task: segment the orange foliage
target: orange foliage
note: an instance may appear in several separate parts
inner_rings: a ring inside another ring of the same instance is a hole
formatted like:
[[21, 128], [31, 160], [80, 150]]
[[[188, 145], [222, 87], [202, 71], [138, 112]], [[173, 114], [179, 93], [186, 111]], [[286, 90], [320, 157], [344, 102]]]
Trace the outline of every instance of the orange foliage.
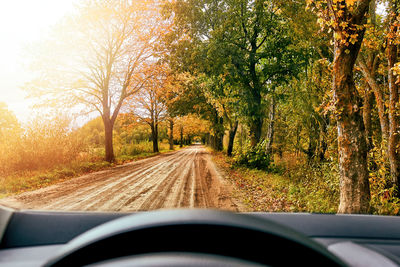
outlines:
[[202, 119], [195, 115], [187, 115], [182, 117], [178, 117], [174, 119], [175, 123], [174, 130], [174, 135], [175, 139], [176, 139], [180, 138], [181, 130], [182, 132], [184, 137], [191, 139], [192, 137], [199, 136], [206, 134], [210, 132], [210, 122]]
[[0, 155], [0, 160], [2, 163], [0, 167], [0, 172], [4, 174], [22, 171], [29, 171], [43, 169], [49, 169], [61, 164], [69, 163], [75, 160], [84, 149], [82, 141], [69, 128], [70, 122], [67, 118], [60, 116], [56, 116], [52, 118], [43, 118], [39, 116], [27, 124], [23, 132], [21, 131], [19, 135], [9, 135], [7, 139], [0, 141], [0, 148], [2, 152]]

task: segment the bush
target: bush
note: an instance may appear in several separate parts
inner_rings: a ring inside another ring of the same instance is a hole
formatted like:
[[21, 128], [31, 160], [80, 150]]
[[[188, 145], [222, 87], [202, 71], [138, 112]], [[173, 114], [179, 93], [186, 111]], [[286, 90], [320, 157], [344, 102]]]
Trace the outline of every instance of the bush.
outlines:
[[291, 186], [289, 190], [288, 200], [295, 203], [293, 211], [321, 212], [324, 213], [336, 213], [339, 202], [339, 174], [337, 162], [326, 162], [318, 163], [312, 162], [307, 164], [300, 164], [286, 172], [288, 182]]
[[[118, 158], [124, 158], [132, 156], [142, 155], [150, 153], [153, 153], [153, 143], [148, 141], [143, 141], [139, 143], [124, 144], [126, 143], [124, 143], [116, 144], [116, 149], [115, 147], [116, 154]], [[159, 151], [168, 151], [169, 149], [169, 143], [159, 142]]]
[[400, 199], [396, 197], [397, 193], [397, 188], [392, 185], [390, 173], [390, 168], [389, 164], [385, 159], [385, 150], [378, 147], [376, 147], [370, 152], [369, 163], [369, 177], [371, 197], [370, 207], [373, 214], [386, 215], [400, 215]]
[[271, 159], [270, 155], [266, 153], [265, 146], [265, 141], [258, 143], [254, 148], [250, 148], [242, 153], [235, 156], [235, 164], [262, 170], [268, 170], [270, 167], [271, 163]]
[[119, 151], [118, 155], [122, 155], [131, 156], [139, 155], [145, 153], [151, 153], [153, 150], [152, 143], [150, 142], [145, 142], [147, 141], [136, 144], [135, 143], [131, 144], [121, 144], [121, 149], [119, 149]]
[[0, 140], [0, 150], [2, 151], [0, 159], [3, 163], [0, 167], [0, 173], [6, 175], [17, 172], [50, 169], [62, 165], [68, 164], [76, 160], [83, 151], [85, 151], [86, 146], [73, 131], [69, 127], [70, 121], [65, 118], [44, 118], [38, 117], [27, 124], [23, 132], [17, 134], [9, 135], [5, 138]]

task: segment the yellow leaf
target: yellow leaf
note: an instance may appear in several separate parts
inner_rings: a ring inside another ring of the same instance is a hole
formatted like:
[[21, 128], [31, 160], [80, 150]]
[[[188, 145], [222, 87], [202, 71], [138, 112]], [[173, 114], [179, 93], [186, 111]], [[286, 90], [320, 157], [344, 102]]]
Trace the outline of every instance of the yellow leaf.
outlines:
[[347, 6], [351, 6], [355, 4], [358, 0], [347, 0], [345, 1], [347, 5]]

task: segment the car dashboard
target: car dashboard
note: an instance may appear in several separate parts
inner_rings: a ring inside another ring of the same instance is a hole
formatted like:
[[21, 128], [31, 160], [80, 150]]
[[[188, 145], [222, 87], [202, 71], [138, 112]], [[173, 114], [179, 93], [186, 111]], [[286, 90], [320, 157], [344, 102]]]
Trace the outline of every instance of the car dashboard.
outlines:
[[[245, 214], [262, 220], [271, 221], [289, 228], [317, 242], [341, 260], [348, 266], [400, 266], [400, 218], [389, 216], [319, 214], [297, 213], [276, 213], [254, 212]], [[128, 213], [96, 212], [73, 212], [16, 210], [0, 207], [0, 266], [42, 266], [69, 242], [78, 236], [100, 225], [133, 214], [140, 214], [146, 212]], [[287, 248], [286, 254], [291, 255], [291, 248]], [[238, 246], [244, 245], [238, 239]]]

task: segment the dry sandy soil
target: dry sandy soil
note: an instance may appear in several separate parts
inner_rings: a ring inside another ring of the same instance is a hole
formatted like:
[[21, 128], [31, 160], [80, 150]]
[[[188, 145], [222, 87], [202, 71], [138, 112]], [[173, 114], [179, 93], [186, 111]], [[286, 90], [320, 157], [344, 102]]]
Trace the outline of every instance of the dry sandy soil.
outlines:
[[181, 150], [134, 162], [107, 170], [75, 178], [41, 189], [6, 198], [0, 200], [0, 204], [19, 209], [58, 210], [121, 211], [132, 211], [177, 208], [213, 208], [236, 211], [243, 210], [243, 206], [232, 197], [233, 187], [218, 171], [209, 154], [202, 146], [192, 146]]

